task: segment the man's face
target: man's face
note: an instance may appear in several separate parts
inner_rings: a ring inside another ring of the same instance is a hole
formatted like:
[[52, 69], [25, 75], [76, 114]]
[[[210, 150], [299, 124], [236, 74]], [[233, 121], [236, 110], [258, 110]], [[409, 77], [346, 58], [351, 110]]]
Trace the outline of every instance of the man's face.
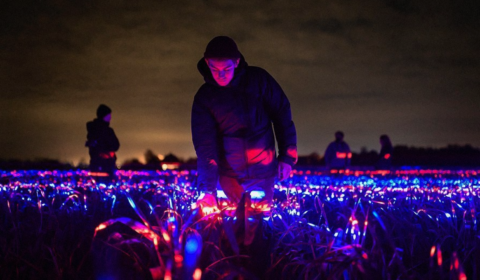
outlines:
[[108, 114], [103, 118], [104, 121], [110, 123], [111, 119], [111, 114], [112, 113]]
[[235, 60], [229, 59], [216, 59], [208, 58], [210, 59], [205, 59], [207, 64], [211, 71], [213, 77], [216, 82], [221, 86], [226, 86], [230, 83], [234, 76], [234, 69], [238, 66], [240, 59]]

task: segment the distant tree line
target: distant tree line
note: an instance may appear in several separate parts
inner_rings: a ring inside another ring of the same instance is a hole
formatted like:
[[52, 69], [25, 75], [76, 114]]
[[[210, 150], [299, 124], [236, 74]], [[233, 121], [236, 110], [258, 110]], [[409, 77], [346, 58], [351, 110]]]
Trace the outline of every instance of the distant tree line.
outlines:
[[42, 158], [31, 160], [19, 160], [15, 159], [5, 160], [0, 160], [0, 170], [69, 170], [77, 168], [70, 163], [62, 162], [58, 160], [54, 159]]
[[[403, 145], [398, 145], [394, 147], [392, 155], [392, 166], [398, 168], [404, 166], [416, 166], [430, 168], [480, 167], [480, 149], [468, 145], [448, 145], [447, 147], [437, 148], [410, 147]], [[379, 158], [379, 153], [374, 150], [369, 151], [364, 148], [358, 153], [353, 151], [351, 162], [352, 166], [374, 167]], [[313, 153], [306, 156], [300, 156], [297, 165], [302, 166], [325, 166], [324, 158], [317, 153]]]
[[[434, 148], [412, 147], [401, 145], [394, 146], [392, 157], [392, 164], [394, 168], [399, 168], [403, 166], [415, 166], [427, 168], [467, 168], [480, 167], [480, 149], [468, 145], [451, 145], [441, 148]], [[171, 153], [162, 158], [162, 159], [150, 149], [144, 153], [144, 163], [137, 159], [129, 159], [120, 164], [120, 169], [131, 170], [153, 170], [162, 169], [165, 164], [178, 164], [179, 169], [196, 169], [196, 158], [192, 158], [184, 160]], [[88, 168], [88, 164], [82, 162], [76, 166], [70, 163], [66, 163], [55, 159], [40, 158], [33, 160], [0, 160], [0, 170], [20, 170], [24, 169], [43, 170], [69, 170], [77, 168], [84, 169]], [[358, 153], [353, 151], [351, 163], [353, 167], [358, 167], [373, 168], [378, 160], [379, 156], [378, 152], [374, 150], [369, 151], [364, 148]], [[302, 167], [321, 167], [326, 165], [321, 154], [313, 153], [309, 155], [299, 156], [297, 166]]]
[[170, 153], [161, 158], [155, 153], [149, 149], [144, 154], [145, 163], [142, 163], [138, 158], [129, 159], [123, 162], [120, 167], [121, 169], [130, 170], [154, 170], [163, 169], [164, 164], [178, 164], [179, 169], [196, 169], [196, 159], [192, 158], [185, 161], [172, 153]]

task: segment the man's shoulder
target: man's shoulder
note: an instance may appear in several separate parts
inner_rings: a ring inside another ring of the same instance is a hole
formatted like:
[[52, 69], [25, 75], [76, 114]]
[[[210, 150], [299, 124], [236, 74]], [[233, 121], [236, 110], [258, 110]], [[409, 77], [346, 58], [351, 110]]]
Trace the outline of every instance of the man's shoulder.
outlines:
[[327, 147], [327, 149], [331, 149], [331, 148], [335, 147], [336, 143], [335, 141], [331, 142], [330, 142]]
[[254, 75], [267, 76], [271, 76], [266, 70], [260, 67], [256, 66], [248, 66], [247, 65], [246, 70], [248, 74], [249, 75], [253, 74]]
[[102, 131], [111, 129], [108, 123], [100, 121], [97, 119], [95, 119], [95, 120], [87, 122], [86, 127], [87, 125], [87, 130], [92, 131]]
[[268, 84], [272, 82], [275, 82], [275, 80], [271, 74], [263, 68], [255, 66], [248, 66], [246, 70], [246, 75], [249, 83], [253, 83]]
[[88, 130], [92, 129], [96, 127], [95, 121], [93, 119], [92, 121], [88, 121], [86, 124], [86, 126]]

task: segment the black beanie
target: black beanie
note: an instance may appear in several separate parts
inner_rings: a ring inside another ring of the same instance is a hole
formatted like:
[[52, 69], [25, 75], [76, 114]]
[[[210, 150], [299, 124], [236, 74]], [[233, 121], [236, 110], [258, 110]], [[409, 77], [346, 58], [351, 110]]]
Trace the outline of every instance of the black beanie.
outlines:
[[210, 41], [207, 46], [204, 55], [205, 58], [221, 58], [240, 59], [241, 55], [234, 40], [229, 37], [225, 36], [217, 36]]
[[98, 106], [97, 113], [96, 113], [98, 118], [101, 119], [102, 119], [107, 115], [111, 113], [112, 111], [109, 107], [103, 104], [102, 104]]

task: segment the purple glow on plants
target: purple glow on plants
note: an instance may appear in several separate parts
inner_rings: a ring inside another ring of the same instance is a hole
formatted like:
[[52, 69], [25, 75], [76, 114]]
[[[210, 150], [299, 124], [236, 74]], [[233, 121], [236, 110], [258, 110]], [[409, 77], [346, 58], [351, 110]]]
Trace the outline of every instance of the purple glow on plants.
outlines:
[[[313, 274], [334, 277], [333, 273], [348, 260], [349, 270], [340, 272], [351, 278], [389, 275], [393, 278], [405, 278], [421, 275], [452, 275], [459, 279], [463, 277], [475, 278], [474, 264], [467, 253], [477, 247], [478, 224], [480, 199], [480, 174], [478, 170], [412, 170], [364, 171], [346, 170], [342, 175], [310, 170], [295, 170], [290, 178], [275, 185], [273, 204], [271, 210], [261, 212], [263, 235], [272, 241], [270, 247], [260, 247], [270, 243], [262, 241], [253, 248], [271, 260], [267, 279], [276, 279], [276, 271], [291, 279], [313, 277]], [[90, 242], [98, 254], [105, 257], [99, 271], [111, 272], [106, 253], [124, 252], [138, 263], [142, 263], [160, 277], [178, 277], [200, 271], [205, 277], [234, 271], [227, 268], [243, 266], [241, 258], [253, 258], [242, 254], [242, 245], [237, 243], [235, 232], [237, 223], [255, 222], [254, 216], [235, 217], [236, 205], [219, 203], [219, 210], [204, 216], [191, 206], [201, 194], [194, 186], [196, 171], [117, 171], [115, 184], [99, 184], [85, 171], [0, 171], [0, 198], [1, 216], [7, 231], [0, 232], [0, 237], [8, 239], [6, 250], [13, 250], [12, 245], [29, 246], [20, 251], [23, 258], [35, 263], [51, 256], [35, 250], [31, 242], [46, 243], [42, 236], [49, 234], [59, 236], [68, 229], [78, 234], [71, 247], [53, 248], [66, 259], [80, 252], [73, 248], [89, 248]], [[40, 275], [45, 278], [60, 278], [62, 271], [53, 269]], [[12, 239], [3, 232], [18, 232], [24, 230], [28, 231]], [[252, 199], [261, 198], [262, 192], [251, 191]], [[72, 263], [76, 270], [88, 269], [78, 263]], [[91, 274], [96, 270], [91, 267], [83, 273]], [[7, 270], [8, 276], [15, 272]]]

